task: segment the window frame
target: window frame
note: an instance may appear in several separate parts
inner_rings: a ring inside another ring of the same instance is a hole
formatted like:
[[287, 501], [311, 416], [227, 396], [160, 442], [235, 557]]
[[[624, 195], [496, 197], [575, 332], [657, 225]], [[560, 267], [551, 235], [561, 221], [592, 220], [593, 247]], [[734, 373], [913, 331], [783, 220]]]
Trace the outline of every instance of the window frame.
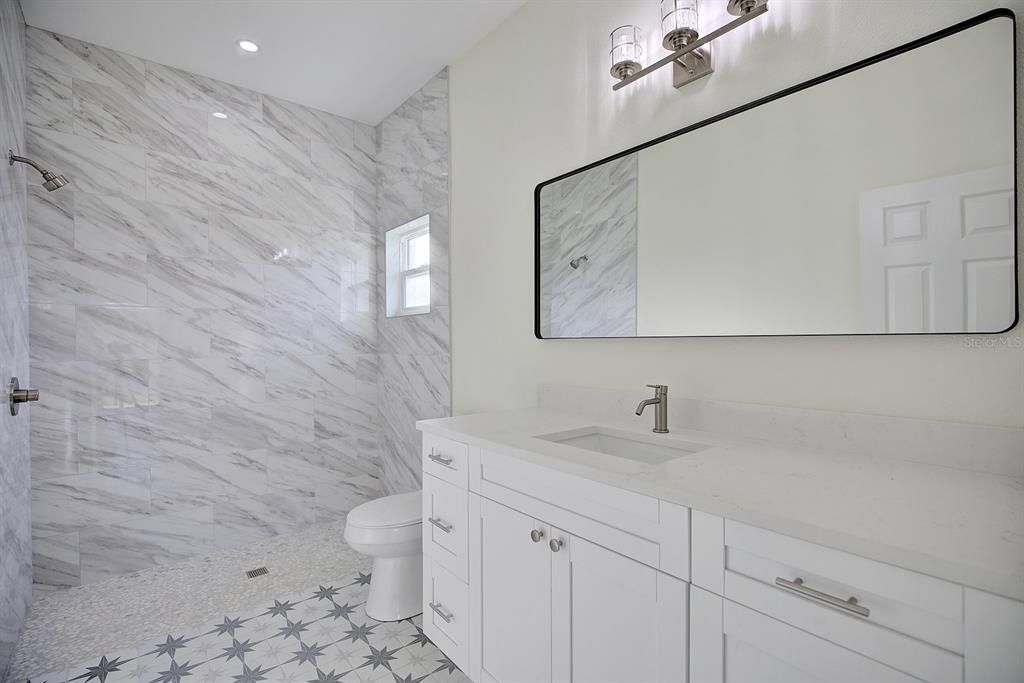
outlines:
[[[386, 255], [386, 263], [394, 265], [394, 270], [386, 275], [387, 286], [395, 288], [394, 293], [386, 293], [387, 306], [386, 317], [396, 317], [429, 313], [432, 284], [430, 278], [430, 235], [429, 214], [392, 229], [389, 233], [397, 232], [397, 244], [393, 246], [386, 244], [386, 248], [398, 252]], [[420, 276], [427, 275], [428, 291], [427, 304], [420, 306], [409, 306], [407, 302], [407, 283], [409, 279]], [[410, 268], [408, 260], [410, 241], [424, 236], [427, 236], [427, 260], [425, 264]]]

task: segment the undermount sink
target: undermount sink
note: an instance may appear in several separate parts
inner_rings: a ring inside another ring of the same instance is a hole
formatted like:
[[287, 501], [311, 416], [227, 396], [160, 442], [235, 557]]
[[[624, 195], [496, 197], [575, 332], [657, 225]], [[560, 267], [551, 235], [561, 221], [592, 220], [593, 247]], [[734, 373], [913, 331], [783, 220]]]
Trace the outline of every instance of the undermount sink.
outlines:
[[540, 439], [633, 461], [653, 465], [661, 464], [705, 449], [710, 446], [675, 439], [659, 435], [647, 435], [595, 426], [537, 436]]

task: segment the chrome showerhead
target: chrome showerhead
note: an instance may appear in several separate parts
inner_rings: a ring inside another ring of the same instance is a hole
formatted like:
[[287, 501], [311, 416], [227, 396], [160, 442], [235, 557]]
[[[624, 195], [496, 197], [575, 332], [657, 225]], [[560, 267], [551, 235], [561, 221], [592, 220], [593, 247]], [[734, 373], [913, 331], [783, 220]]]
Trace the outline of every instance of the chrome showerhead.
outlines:
[[54, 191], [68, 184], [69, 182], [65, 176], [61, 175], [55, 175], [47, 171], [42, 174], [44, 179], [43, 186], [47, 191]]
[[69, 180], [64, 175], [56, 175], [49, 171], [33, 160], [13, 154], [13, 150], [9, 150], [8, 158], [10, 166], [17, 162], [24, 163], [36, 169], [43, 176], [43, 187], [48, 191], [54, 191], [68, 184]]

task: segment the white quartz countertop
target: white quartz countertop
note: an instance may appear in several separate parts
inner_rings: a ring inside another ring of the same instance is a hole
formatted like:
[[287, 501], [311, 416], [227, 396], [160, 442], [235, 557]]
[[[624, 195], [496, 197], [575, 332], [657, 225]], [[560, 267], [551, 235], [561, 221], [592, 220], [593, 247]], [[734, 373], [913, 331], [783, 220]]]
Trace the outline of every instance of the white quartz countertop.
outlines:
[[657, 465], [639, 463], [536, 438], [541, 435], [598, 425], [646, 435], [651, 432], [629, 425], [531, 410], [418, 421], [421, 430], [650, 496], [1018, 600], [1024, 601], [1024, 479], [891, 459], [785, 447], [708, 432], [679, 430], [661, 438], [708, 445], [706, 449]]

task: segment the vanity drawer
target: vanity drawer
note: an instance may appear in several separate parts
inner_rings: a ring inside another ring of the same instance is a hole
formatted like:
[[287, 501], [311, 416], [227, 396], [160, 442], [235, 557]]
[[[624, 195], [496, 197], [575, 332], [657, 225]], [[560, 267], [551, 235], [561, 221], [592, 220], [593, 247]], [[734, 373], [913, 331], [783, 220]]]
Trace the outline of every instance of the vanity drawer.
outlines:
[[[822, 635], [826, 639], [928, 681], [950, 683], [962, 680], [963, 624], [963, 587], [935, 578], [726, 519], [724, 526], [724, 563], [723, 594], [727, 598], [802, 629]], [[851, 597], [857, 598], [855, 604], [846, 601]]]
[[423, 628], [424, 632], [452, 662], [464, 671], [468, 670], [469, 604], [467, 585], [429, 558], [425, 558], [423, 574], [423, 595], [424, 599]]
[[722, 606], [723, 670], [721, 680], [730, 683], [789, 683], [796, 680], [809, 680], [854, 683], [913, 683], [919, 679], [870, 658], [859, 655], [824, 639], [815, 636], [725, 599]]
[[423, 550], [426, 555], [464, 581], [468, 581], [468, 492], [427, 473], [423, 478]]
[[427, 433], [423, 433], [422, 447], [423, 451], [423, 472], [448, 482], [462, 489], [468, 489], [468, 445]]

